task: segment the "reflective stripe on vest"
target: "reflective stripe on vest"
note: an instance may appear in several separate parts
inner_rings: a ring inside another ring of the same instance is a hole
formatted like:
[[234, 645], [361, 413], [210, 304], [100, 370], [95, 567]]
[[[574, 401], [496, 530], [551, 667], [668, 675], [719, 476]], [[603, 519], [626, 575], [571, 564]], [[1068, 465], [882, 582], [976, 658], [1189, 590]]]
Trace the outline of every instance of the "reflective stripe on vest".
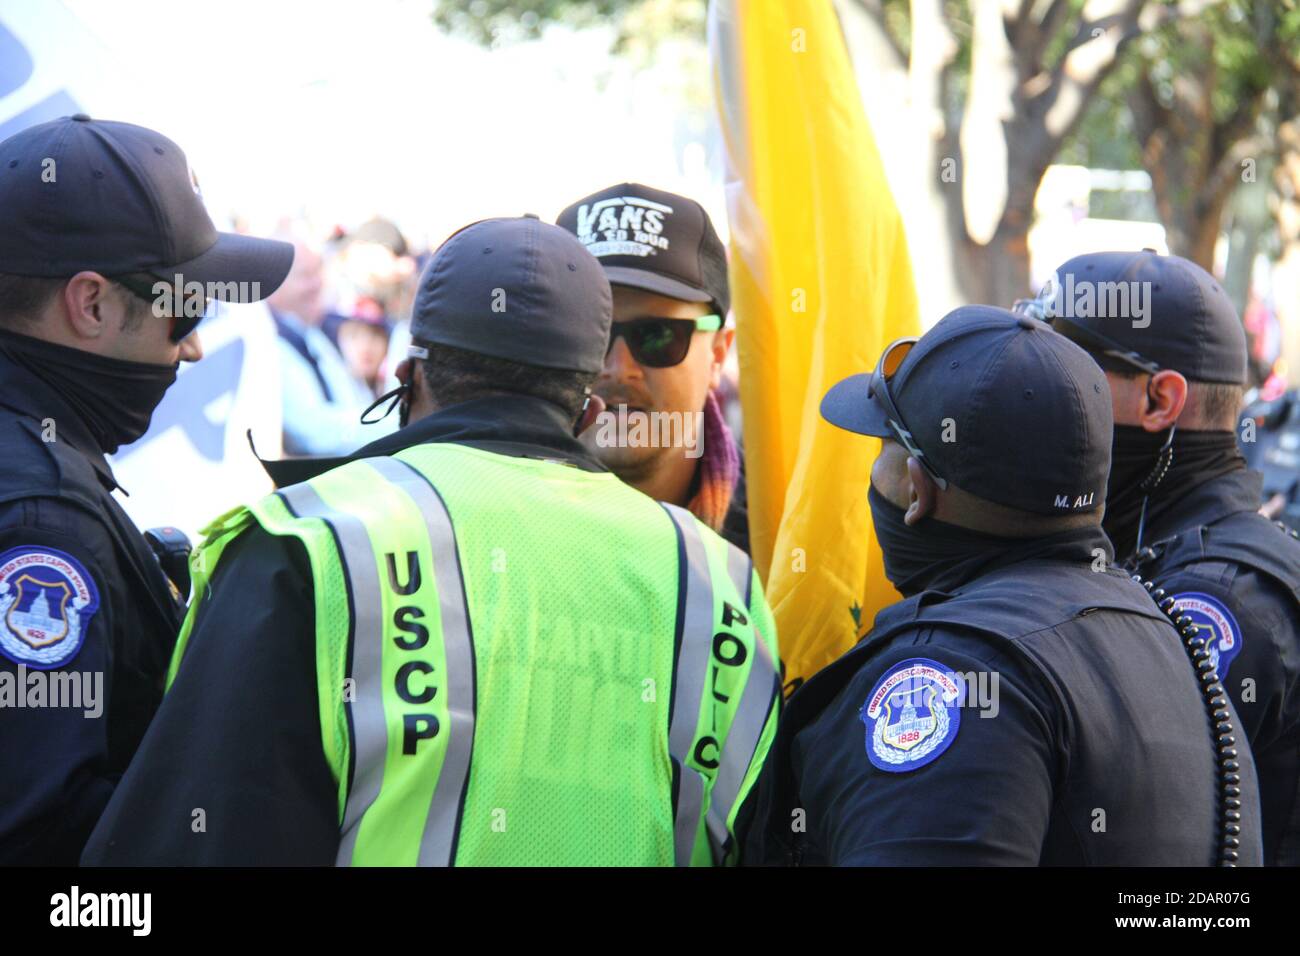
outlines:
[[751, 583], [752, 561], [745, 553], [735, 546], [728, 549], [728, 556], [727, 567], [728, 573], [736, 588], [737, 593], [741, 598], [748, 609], [751, 597]]
[[[730, 840], [728, 818], [738, 797], [746, 775], [758, 746], [771, 709], [780, 692], [778, 672], [766, 642], [751, 619], [756, 658], [751, 664], [741, 699], [727, 734], [711, 797], [707, 825], [711, 841], [720, 860], [727, 854]], [[745, 603], [745, 613], [749, 614], [749, 605], [752, 562], [743, 552], [732, 546], [728, 556], [728, 572]]]
[[703, 802], [704, 777], [686, 763], [694, 743], [701, 708], [712, 639], [713, 609], [712, 581], [704, 544], [692, 513], [675, 505], [661, 503], [676, 525], [683, 570], [680, 583], [677, 630], [680, 645], [674, 672], [674, 700], [669, 727], [669, 750], [676, 772], [678, 783], [674, 813], [674, 857], [676, 866], [689, 866], [695, 845]]
[[[317, 676], [323, 748], [338, 787], [339, 865], [529, 864], [542, 860], [708, 864], [728, 856], [728, 821], [754, 772], [756, 752], [778, 699], [772, 646], [765, 641], [767, 611], [748, 558], [709, 532], [689, 512], [635, 495], [614, 479], [449, 445], [412, 448], [390, 458], [359, 460], [264, 499], [247, 509], [272, 534], [297, 536], [308, 549], [315, 592]], [[552, 541], [580, 522], [584, 541], [609, 526], [621, 575], [584, 609], [586, 590], [563, 576], [588, 545], [554, 550]], [[634, 725], [637, 747], [616, 748], [609, 718], [601, 719], [610, 739], [586, 740], [593, 679], [606, 715], [646, 676], [672, 693], [649, 696], [655, 715]], [[604, 638], [640, 613], [654, 624], [627, 624], [629, 640], [649, 642], [626, 662], [602, 658]], [[514, 533], [527, 557], [506, 592], [496, 562], [500, 543]], [[512, 502], [528, 486], [549, 506], [522, 528], [519, 508], [492, 506], [494, 492]], [[600, 789], [599, 830], [591, 831], [582, 801], [583, 787]], [[601, 774], [589, 757], [606, 753], [628, 776]], [[558, 642], [573, 660], [535, 646], [553, 635], [582, 639]], [[568, 615], [589, 613], [603, 625], [584, 631]], [[637, 842], [622, 856], [609, 839], [623, 833]], [[520, 808], [505, 831], [502, 799]], [[527, 719], [516, 718], [518, 693], [527, 694]], [[493, 694], [490, 709], [476, 711], [480, 694]], [[228, 537], [246, 519], [232, 512]], [[567, 834], [541, 848], [546, 832]]]
[[[713, 577], [705, 544], [694, 516], [684, 508], [662, 503], [677, 527], [683, 572], [679, 595], [678, 631], [680, 647], [674, 673], [674, 702], [670, 720], [669, 747], [678, 780], [674, 820], [675, 865], [691, 865], [704, 806], [705, 774], [687, 763], [688, 757], [705, 766], [715, 753], [705, 830], [715, 862], [724, 859], [731, 845], [728, 819], [739, 796], [773, 706], [780, 696], [779, 676], [769, 647], [752, 620], [749, 609], [753, 563], [741, 550], [725, 544], [727, 573], [744, 607], [735, 607], [725, 598], [714, 608]], [[738, 687], [725, 678], [719, 682], [719, 671], [746, 665], [750, 664], [744, 684]], [[702, 730], [700, 725], [706, 693], [713, 695], [714, 724]], [[717, 704], [730, 713], [725, 738], [716, 737]], [[736, 636], [736, 630], [750, 635], [752, 651]]]
[[[454, 534], [447, 510], [433, 486], [412, 466], [393, 458], [366, 459], [365, 463], [408, 497], [424, 519], [433, 561], [441, 622], [440, 639], [447, 672], [444, 683], [449, 725], [436, 730], [448, 742], [424, 822], [418, 855], [420, 866], [447, 866], [453, 864], [460, 810], [467, 782], [474, 735], [474, 660], [471, 633]], [[383, 669], [385, 611], [377, 563], [378, 550], [360, 518], [329, 506], [309, 485], [303, 483], [278, 493], [298, 516], [321, 518], [332, 529], [349, 588], [351, 621], [349, 678], [354, 682], [355, 698], [348, 703], [353, 739], [353, 773], [343, 817], [337, 865], [352, 865], [363, 820], [382, 790], [389, 747], [385, 709], [385, 680]], [[424, 666], [426, 674], [433, 671], [426, 660], [414, 659], [410, 663]]]
[[410, 495], [426, 519], [437, 583], [447, 669], [447, 689], [451, 728], [447, 751], [428, 814], [419, 855], [420, 866], [450, 866], [454, 861], [455, 835], [468, 776], [473, 743], [475, 712], [475, 663], [469, 618], [453, 528], [446, 506], [430, 482], [408, 464], [394, 458], [374, 458], [368, 464]]
[[351, 861], [361, 817], [379, 795], [388, 741], [382, 691], [383, 606], [374, 552], [365, 524], [357, 517], [330, 507], [308, 483], [289, 487], [277, 493], [296, 516], [321, 519], [332, 529], [349, 586], [351, 666], [347, 676], [355, 682], [357, 695], [349, 705], [354, 770], [343, 819], [337, 865], [348, 865]]

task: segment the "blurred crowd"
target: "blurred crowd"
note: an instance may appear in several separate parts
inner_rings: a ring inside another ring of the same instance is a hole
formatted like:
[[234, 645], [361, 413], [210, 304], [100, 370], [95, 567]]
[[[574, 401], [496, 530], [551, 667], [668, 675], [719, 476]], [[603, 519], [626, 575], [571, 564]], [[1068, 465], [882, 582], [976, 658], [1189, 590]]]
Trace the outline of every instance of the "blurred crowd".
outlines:
[[393, 372], [408, 346], [410, 308], [417, 281], [429, 253], [412, 248], [396, 224], [378, 216], [350, 229], [340, 226], [318, 241], [303, 228], [289, 229], [283, 236], [295, 244], [293, 267], [284, 283], [267, 301], [278, 334], [283, 402], [284, 453], [288, 456], [341, 455], [397, 427], [392, 417], [368, 426], [361, 423], [362, 414], [396, 383]]
[[[393, 371], [407, 354], [411, 308], [420, 277], [432, 254], [429, 247], [412, 245], [395, 222], [377, 215], [351, 229], [338, 224], [325, 236], [317, 239], [305, 225], [282, 225], [278, 235], [294, 244], [294, 263], [283, 285], [266, 300], [277, 329], [282, 388], [283, 452], [285, 457], [345, 455], [398, 428], [396, 415], [387, 415], [383, 398], [399, 384]], [[728, 356], [715, 396], [728, 427], [739, 438], [742, 426], [735, 355]]]

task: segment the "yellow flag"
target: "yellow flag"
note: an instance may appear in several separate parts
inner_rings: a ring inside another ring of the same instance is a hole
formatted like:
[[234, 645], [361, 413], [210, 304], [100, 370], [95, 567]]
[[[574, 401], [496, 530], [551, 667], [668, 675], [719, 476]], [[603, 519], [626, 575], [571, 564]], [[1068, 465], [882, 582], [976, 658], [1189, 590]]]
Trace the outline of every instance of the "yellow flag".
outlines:
[[883, 575], [867, 499], [870, 466], [879, 448], [878, 440], [841, 431], [819, 418], [821, 396], [839, 379], [872, 369], [884, 346], [897, 337], [919, 334], [918, 308], [903, 226], [885, 178], [831, 0], [712, 0], [709, 29], [715, 96], [726, 146], [732, 300], [736, 319], [752, 552], [777, 622], [788, 690], [840, 656], [868, 629], [877, 611], [900, 598]]

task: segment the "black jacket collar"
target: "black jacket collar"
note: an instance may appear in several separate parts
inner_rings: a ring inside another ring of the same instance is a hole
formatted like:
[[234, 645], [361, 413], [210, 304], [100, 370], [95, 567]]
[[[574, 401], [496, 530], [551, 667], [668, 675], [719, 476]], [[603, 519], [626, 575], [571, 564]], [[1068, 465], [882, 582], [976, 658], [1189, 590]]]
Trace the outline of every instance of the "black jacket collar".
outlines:
[[1257, 511], [1262, 501], [1262, 475], [1247, 468], [1243, 466], [1204, 482], [1184, 494], [1172, 498], [1161, 507], [1153, 505], [1153, 515], [1143, 539], [1148, 543], [1157, 542], [1187, 529], [1212, 524], [1231, 514], [1247, 511]]
[[1048, 536], [1030, 538], [971, 559], [948, 570], [927, 589], [883, 609], [876, 615], [868, 637], [882, 633], [897, 624], [915, 619], [924, 607], [949, 600], [958, 595], [978, 592], [983, 583], [997, 573], [1025, 563], [1057, 565], [1066, 564], [1086, 568], [1094, 561], [1099, 549], [1105, 556], [1107, 565], [1113, 564], [1113, 551], [1110, 541], [1099, 526], [1086, 526]]
[[371, 457], [391, 455], [403, 449], [424, 443], [457, 443], [504, 455], [553, 460], [595, 473], [608, 470], [572, 435], [572, 424], [559, 406], [545, 400], [523, 395], [494, 395], [448, 406], [398, 431], [370, 443], [348, 456], [271, 460], [259, 459], [278, 488], [313, 478], [350, 461]]
[[1086, 565], [1094, 559], [1097, 548], [1104, 552], [1108, 564], [1113, 562], [1113, 547], [1100, 526], [1092, 525], [1061, 532], [1054, 535], [1015, 540], [1003, 547], [991, 546], [987, 551], [953, 566], [931, 583], [926, 592], [959, 593], [972, 586], [977, 586], [980, 579], [998, 570], [1028, 561], [1077, 563]]
[[27, 369], [15, 362], [0, 347], [0, 405], [35, 421], [39, 427], [47, 418], [54, 423], [58, 441], [82, 455], [88, 460], [101, 484], [109, 491], [119, 487], [104, 454], [86, 425], [58, 391]]

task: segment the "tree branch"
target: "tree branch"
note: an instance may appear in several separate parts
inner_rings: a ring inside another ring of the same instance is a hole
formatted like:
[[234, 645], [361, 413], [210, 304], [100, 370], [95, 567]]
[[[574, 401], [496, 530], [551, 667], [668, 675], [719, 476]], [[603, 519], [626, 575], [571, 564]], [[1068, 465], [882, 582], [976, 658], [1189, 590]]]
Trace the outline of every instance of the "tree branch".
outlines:
[[1209, 137], [1210, 148], [1208, 165], [1216, 167], [1230, 154], [1236, 145], [1244, 140], [1259, 138], [1251, 133], [1256, 130], [1263, 107], [1266, 92], [1261, 90], [1248, 102], [1238, 104], [1239, 109], [1223, 123], [1214, 124]]
[[884, 13], [882, 3], [878, 0], [845, 0], [851, 3], [872, 18], [877, 24], [879, 31], [886, 41], [888, 49], [894, 54], [896, 60], [893, 66], [901, 70], [906, 70], [908, 65], [908, 53], [889, 28]]
[[1043, 36], [1043, 44], [1044, 48], [1060, 30], [1070, 12], [1070, 5], [1069, 0], [1053, 0], [1043, 18], [1040, 31]]
[[[960, 187], [940, 191], [943, 202], [943, 209], [949, 234], [963, 252], [969, 247], [971, 241]], [[965, 174], [964, 163], [960, 141], [960, 123], [950, 121], [945, 117], [940, 135], [938, 155], [941, 163], [945, 159], [952, 159], [955, 165], [955, 185], [963, 182]], [[950, 61], [940, 69], [937, 79], [938, 94], [937, 99], [940, 104], [948, 103], [951, 93], [953, 76]], [[933, 170], [932, 174], [939, 175], [941, 170]]]
[[1219, 159], [1207, 180], [1205, 189], [1208, 198], [1234, 188], [1241, 172], [1241, 163], [1268, 151], [1273, 147], [1271, 137], [1260, 133], [1237, 140]]
[[1139, 70], [1135, 84], [1129, 95], [1129, 105], [1140, 148], [1160, 129], [1168, 128], [1171, 123], [1173, 112], [1161, 102], [1146, 70]]
[[1054, 152], [1080, 119], [1090, 99], [1106, 76], [1118, 64], [1121, 52], [1141, 32], [1137, 22], [1147, 0], [1124, 0], [1120, 12], [1080, 22], [1068, 51], [1052, 69], [1050, 82], [1040, 91], [1026, 100], [1025, 117], [1029, 123], [1041, 126], [1049, 148]]

